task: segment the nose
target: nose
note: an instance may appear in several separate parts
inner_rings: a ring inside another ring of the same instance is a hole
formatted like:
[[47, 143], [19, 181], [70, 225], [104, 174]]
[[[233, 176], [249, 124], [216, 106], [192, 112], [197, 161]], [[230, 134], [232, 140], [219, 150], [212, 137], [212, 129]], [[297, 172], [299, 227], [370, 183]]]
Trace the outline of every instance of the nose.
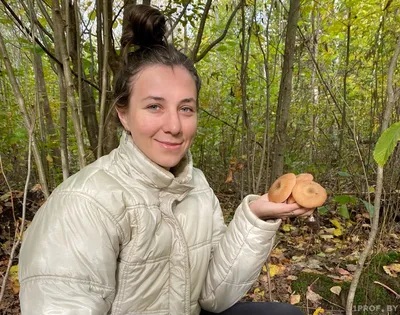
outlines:
[[178, 111], [172, 110], [167, 112], [164, 118], [163, 126], [163, 130], [165, 133], [169, 133], [173, 135], [177, 135], [181, 132], [181, 128], [182, 126]]

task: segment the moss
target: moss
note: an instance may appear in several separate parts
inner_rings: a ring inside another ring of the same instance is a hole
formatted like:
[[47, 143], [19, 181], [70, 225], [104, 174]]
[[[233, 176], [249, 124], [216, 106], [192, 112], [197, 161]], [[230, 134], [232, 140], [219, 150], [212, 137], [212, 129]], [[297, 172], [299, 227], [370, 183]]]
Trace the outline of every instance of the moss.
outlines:
[[[396, 300], [395, 295], [388, 290], [373, 281], [377, 281], [386, 285], [398, 293], [400, 293], [400, 284], [399, 277], [395, 278], [388, 275], [384, 272], [383, 267], [391, 263], [400, 262], [400, 253], [396, 252], [380, 254], [375, 256], [366, 264], [358, 285], [354, 299], [354, 315], [364, 315], [387, 314], [393, 315], [400, 314], [400, 300]], [[325, 299], [321, 306], [328, 310], [333, 309], [339, 309], [332, 304], [333, 303], [340, 306], [345, 307], [348, 293], [351, 283], [347, 282], [338, 283], [326, 275], [300, 272], [298, 279], [292, 283], [292, 290], [302, 295], [302, 301], [305, 301], [305, 296], [308, 286], [312, 285], [311, 290], [317, 293]], [[329, 288], [339, 285], [342, 289], [340, 296], [333, 294]], [[392, 306], [397, 307], [397, 311], [384, 313], [382, 310], [387, 310], [387, 306]]]

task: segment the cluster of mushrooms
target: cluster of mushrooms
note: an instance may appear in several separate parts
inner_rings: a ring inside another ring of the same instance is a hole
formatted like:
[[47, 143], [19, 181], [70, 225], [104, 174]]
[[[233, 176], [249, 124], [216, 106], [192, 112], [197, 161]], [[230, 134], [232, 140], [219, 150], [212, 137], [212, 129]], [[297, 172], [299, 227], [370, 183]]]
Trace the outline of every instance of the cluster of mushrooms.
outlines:
[[296, 176], [294, 173], [288, 173], [279, 177], [271, 186], [268, 191], [268, 197], [270, 201], [278, 203], [286, 202], [289, 204], [296, 203], [305, 208], [315, 208], [323, 205], [327, 198], [326, 190], [319, 184], [313, 181], [314, 178], [312, 174], [307, 173], [303, 173]]

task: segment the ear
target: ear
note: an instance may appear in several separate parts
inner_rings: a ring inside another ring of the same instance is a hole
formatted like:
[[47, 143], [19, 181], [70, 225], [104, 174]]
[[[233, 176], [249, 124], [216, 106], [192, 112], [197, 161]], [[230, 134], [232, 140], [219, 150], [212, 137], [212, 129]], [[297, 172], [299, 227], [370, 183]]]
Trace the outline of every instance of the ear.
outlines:
[[127, 121], [127, 117], [128, 113], [127, 110], [123, 109], [116, 109], [118, 117], [125, 130], [130, 131], [129, 129], [129, 125]]

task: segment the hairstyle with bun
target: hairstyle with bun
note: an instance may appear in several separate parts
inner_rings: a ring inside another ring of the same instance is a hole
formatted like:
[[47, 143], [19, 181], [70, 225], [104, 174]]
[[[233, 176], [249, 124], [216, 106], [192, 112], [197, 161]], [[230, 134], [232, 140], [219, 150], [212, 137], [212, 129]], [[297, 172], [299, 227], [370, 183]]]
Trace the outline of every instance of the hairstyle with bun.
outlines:
[[115, 78], [114, 91], [115, 104], [118, 109], [128, 109], [130, 97], [133, 87], [135, 78], [138, 73], [147, 66], [153, 65], [182, 66], [187, 69], [192, 76], [195, 82], [198, 96], [201, 85], [201, 81], [194, 66], [194, 62], [184, 54], [168, 43], [165, 36], [166, 30], [166, 18], [159, 10], [147, 5], [133, 5], [126, 9], [128, 23], [123, 32], [121, 39], [121, 67]]

